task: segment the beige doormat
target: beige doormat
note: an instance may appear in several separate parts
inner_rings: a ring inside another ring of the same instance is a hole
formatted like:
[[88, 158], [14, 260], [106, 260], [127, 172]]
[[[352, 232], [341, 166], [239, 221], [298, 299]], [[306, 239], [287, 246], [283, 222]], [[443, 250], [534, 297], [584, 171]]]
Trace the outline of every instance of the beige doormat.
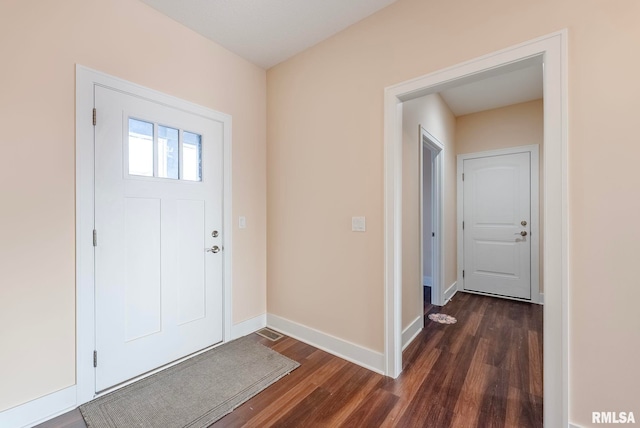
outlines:
[[80, 410], [89, 428], [123, 428], [136, 427], [159, 428], [203, 428], [213, 423], [285, 375], [297, 368], [299, 364], [256, 342], [250, 337], [245, 337], [220, 346], [81, 406]]

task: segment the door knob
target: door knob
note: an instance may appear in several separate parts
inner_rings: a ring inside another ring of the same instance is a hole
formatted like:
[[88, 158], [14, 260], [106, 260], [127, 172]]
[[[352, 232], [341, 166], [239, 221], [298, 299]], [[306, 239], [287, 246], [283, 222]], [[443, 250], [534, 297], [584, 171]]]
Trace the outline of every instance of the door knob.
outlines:
[[211, 248], [209, 248], [206, 250], [207, 252], [216, 253], [220, 252], [220, 248], [216, 245], [215, 245]]
[[527, 234], [527, 231], [522, 231], [521, 230], [520, 235], [524, 237], [527, 236], [528, 232]]

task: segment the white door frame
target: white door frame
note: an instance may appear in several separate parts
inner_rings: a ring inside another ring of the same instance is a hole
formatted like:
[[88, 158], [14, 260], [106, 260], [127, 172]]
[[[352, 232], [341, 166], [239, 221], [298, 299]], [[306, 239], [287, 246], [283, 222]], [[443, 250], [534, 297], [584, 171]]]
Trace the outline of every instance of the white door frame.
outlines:
[[[432, 178], [431, 182], [432, 192], [432, 226], [435, 236], [432, 240], [432, 287], [431, 300], [432, 304], [440, 306], [445, 305], [443, 276], [444, 268], [444, 229], [442, 223], [444, 217], [443, 204], [444, 160], [444, 145], [434, 136], [420, 125], [419, 135], [420, 141], [419, 147], [420, 171], [420, 181], [419, 185], [420, 191], [419, 201], [420, 223], [420, 278], [422, 283], [424, 276], [424, 201], [424, 152], [425, 148], [433, 154], [432, 161]], [[424, 319], [424, 311], [420, 311]]]
[[[92, 114], [94, 106], [94, 86], [101, 86], [132, 95], [218, 121], [223, 124], [223, 163], [224, 167], [223, 182], [223, 225], [222, 229], [223, 245], [223, 342], [230, 340], [231, 336], [232, 280], [232, 236], [231, 133], [232, 119], [230, 115], [218, 112], [189, 102], [76, 64], [76, 378], [77, 406], [96, 398], [95, 377], [93, 362], [93, 352], [95, 348], [94, 273], [94, 254], [93, 239], [94, 217], [94, 128], [92, 120]], [[100, 112], [97, 112], [97, 120], [100, 120]]]
[[[464, 160], [520, 153], [530, 153], [530, 172], [531, 176], [530, 187], [531, 210], [530, 225], [531, 265], [531, 287], [530, 302], [540, 304], [542, 303], [540, 296], [539, 285], [540, 281], [539, 274], [539, 245], [540, 237], [539, 214], [539, 145], [533, 145], [523, 146], [457, 155], [457, 256], [457, 277], [458, 291], [476, 294], [485, 294], [464, 289], [464, 280], [462, 274], [464, 266], [464, 244], [462, 223], [464, 211], [463, 196], [463, 182], [462, 177]], [[501, 298], [522, 301], [523, 299], [501, 296]]]
[[386, 88], [384, 106], [384, 264], [385, 268], [384, 281], [384, 351], [385, 373], [395, 379], [402, 372], [402, 326], [401, 317], [402, 285], [402, 102], [462, 84], [522, 67], [528, 63], [544, 63], [544, 154], [543, 161], [545, 178], [544, 191], [544, 280], [545, 288], [543, 356], [544, 368], [544, 426], [568, 427], [568, 212], [567, 179], [567, 31], [563, 30]]

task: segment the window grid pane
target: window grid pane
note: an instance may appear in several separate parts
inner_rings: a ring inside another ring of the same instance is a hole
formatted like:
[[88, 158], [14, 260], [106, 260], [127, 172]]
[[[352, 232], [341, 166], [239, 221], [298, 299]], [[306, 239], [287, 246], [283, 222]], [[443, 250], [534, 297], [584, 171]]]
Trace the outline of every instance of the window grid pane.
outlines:
[[180, 130], [159, 125], [158, 128], [158, 177], [164, 178], [179, 179], [179, 131]]
[[183, 133], [183, 160], [182, 164], [183, 168], [183, 172], [182, 179], [190, 181], [202, 181], [202, 140], [201, 135], [185, 131]]
[[154, 135], [153, 131], [154, 125], [152, 123], [130, 118], [129, 121], [129, 133], [128, 137], [129, 142], [128, 146], [129, 164], [128, 166], [130, 175], [148, 176], [152, 177], [154, 168], [154, 150], [153, 145]]

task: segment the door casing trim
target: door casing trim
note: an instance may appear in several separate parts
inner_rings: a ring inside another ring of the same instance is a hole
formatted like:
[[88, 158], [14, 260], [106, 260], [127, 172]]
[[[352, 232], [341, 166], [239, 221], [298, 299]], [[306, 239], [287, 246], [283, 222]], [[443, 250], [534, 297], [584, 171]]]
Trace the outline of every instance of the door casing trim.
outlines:
[[92, 113], [94, 106], [94, 86], [101, 86], [124, 93], [129, 94], [223, 123], [223, 250], [223, 343], [231, 339], [232, 311], [232, 183], [232, 166], [231, 139], [232, 117], [227, 114], [117, 78], [95, 70], [76, 64], [76, 243], [76, 378], [77, 406], [95, 398], [95, 374], [93, 364], [93, 352], [95, 348], [94, 271], [93, 229], [94, 225], [94, 175], [95, 171], [94, 158], [94, 127], [92, 121]]
[[464, 266], [464, 239], [462, 226], [463, 218], [463, 184], [462, 177], [464, 160], [520, 153], [530, 153], [530, 169], [531, 179], [530, 183], [531, 215], [530, 222], [531, 262], [531, 287], [529, 300], [509, 297], [510, 296], [495, 296], [520, 301], [525, 301], [540, 304], [539, 298], [540, 280], [540, 265], [539, 252], [540, 232], [539, 209], [540, 204], [539, 191], [539, 145], [528, 145], [516, 147], [457, 155], [457, 237], [457, 279], [458, 291], [469, 292], [476, 294], [485, 294], [480, 292], [474, 292], [465, 289], [462, 273]]

